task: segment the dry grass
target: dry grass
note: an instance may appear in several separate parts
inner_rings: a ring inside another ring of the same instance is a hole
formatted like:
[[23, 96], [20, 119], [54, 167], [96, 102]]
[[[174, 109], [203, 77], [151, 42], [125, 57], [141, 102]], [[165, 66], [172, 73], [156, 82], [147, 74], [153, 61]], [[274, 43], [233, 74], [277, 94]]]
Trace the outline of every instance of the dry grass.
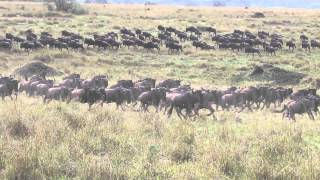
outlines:
[[[217, 112], [218, 120], [202, 115], [199, 119], [182, 121], [175, 117], [169, 119], [160, 113], [136, 113], [130, 107], [124, 112], [116, 109], [113, 105], [103, 107], [97, 106], [90, 112], [86, 105], [75, 103], [68, 104], [57, 102], [43, 105], [40, 98], [29, 98], [21, 94], [16, 102], [9, 100], [0, 103], [0, 179], [222, 179], [320, 179], [320, 173], [320, 127], [319, 116], [313, 122], [305, 116], [298, 116], [299, 120], [295, 124], [281, 119], [281, 114], [273, 114], [268, 110], [251, 113], [247, 112], [241, 113], [237, 119], [234, 112]], [[257, 64], [270, 63], [287, 70], [306, 74], [304, 81], [294, 87], [308, 87], [315, 83], [308, 80], [320, 78], [318, 71], [320, 50], [315, 50], [311, 55], [299, 50], [293, 53], [284, 51], [275, 57], [252, 58], [242, 54], [237, 54], [226, 51], [196, 51], [188, 44], [185, 53], [178, 55], [168, 55], [164, 49], [159, 54], [124, 49], [118, 52], [90, 50], [83, 52], [65, 52], [41, 50], [28, 55], [20, 51], [10, 52], [0, 52], [0, 73], [9, 75], [18, 67], [35, 60], [41, 61], [65, 73], [79, 72], [84, 78], [99, 74], [107, 74], [110, 78], [111, 84], [120, 79], [136, 79], [148, 76], [158, 79], [177, 78], [196, 87], [223, 88], [233, 85], [239, 86], [254, 85], [269, 82], [249, 79], [234, 82], [232, 78], [242, 72], [248, 72]], [[255, 9], [187, 7], [148, 6], [149, 10], [139, 5], [88, 5], [91, 14], [84, 16], [69, 16], [65, 14], [55, 17], [40, 17], [39, 14], [46, 14], [46, 7], [38, 3], [0, 2], [0, 6], [10, 10], [0, 10], [0, 33], [9, 32], [17, 34], [31, 27], [35, 32], [48, 31], [57, 36], [61, 30], [66, 29], [86, 35], [96, 32], [118, 31], [120, 27], [139, 27], [154, 33], [157, 25], [173, 26], [182, 29], [189, 25], [207, 25], [216, 27], [219, 33], [229, 32], [235, 29], [263, 30], [285, 34], [288, 38], [292, 36], [297, 39], [302, 31], [316, 39], [319, 33], [320, 12], [313, 10], [289, 9]], [[31, 17], [14, 17], [2, 16], [8, 14], [26, 13]], [[261, 19], [250, 18], [256, 12], [263, 12], [266, 17]], [[58, 82], [60, 77], [54, 77]]]

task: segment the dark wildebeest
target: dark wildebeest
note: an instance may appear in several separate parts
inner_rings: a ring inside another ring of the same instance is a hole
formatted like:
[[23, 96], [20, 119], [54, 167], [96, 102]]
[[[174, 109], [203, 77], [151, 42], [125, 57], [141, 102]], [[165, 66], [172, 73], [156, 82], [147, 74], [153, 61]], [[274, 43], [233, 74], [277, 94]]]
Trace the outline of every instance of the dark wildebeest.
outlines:
[[155, 49], [159, 51], [160, 51], [159, 45], [153, 42], [148, 42], [144, 44], [144, 48], [147, 49]]
[[37, 85], [42, 84], [46, 84], [52, 87], [53, 85], [53, 81], [51, 80], [40, 80], [38, 81], [34, 81], [27, 85], [25, 90], [27, 95], [32, 96], [36, 94], [37, 92]]
[[292, 41], [288, 41], [286, 44], [286, 46], [290, 49], [288, 50], [292, 50], [292, 51], [296, 48], [296, 44], [291, 40]]
[[165, 27], [161, 25], [160, 25], [156, 28], [160, 31], [165, 31]]
[[302, 34], [301, 36], [300, 34], [300, 40], [303, 41], [308, 41], [309, 39], [307, 36]]
[[128, 47], [128, 49], [131, 47], [135, 47], [136, 45], [134, 41], [125, 39], [125, 40], [122, 41], [122, 45]]
[[82, 80], [80, 78], [74, 77], [67, 77], [69, 78], [64, 78], [62, 82], [58, 85], [61, 86], [63, 86], [68, 88], [71, 89], [77, 88], [81, 88], [81, 86]]
[[73, 98], [76, 97], [77, 97], [81, 104], [82, 103], [88, 103], [89, 107], [89, 111], [91, 109], [92, 105], [98, 102], [99, 101], [103, 101], [105, 97], [105, 89], [97, 89], [86, 88], [82, 89], [76, 89], [71, 92]]
[[277, 49], [271, 46], [266, 46], [265, 49], [266, 53], [271, 55], [272, 57], [272, 55], [276, 56], [276, 51]]
[[139, 80], [136, 82], [134, 84], [135, 87], [142, 87], [147, 89], [150, 90], [153, 88], [155, 88], [156, 80], [151, 78], [144, 78], [146, 79]]
[[95, 44], [95, 40], [90, 38], [85, 38], [84, 43], [85, 44], [88, 46], [86, 47], [93, 46], [94, 48]]
[[41, 96], [45, 96], [48, 92], [49, 89], [53, 87], [53, 83], [42, 83], [44, 84], [40, 84], [36, 85], [35, 92], [36, 90], [36, 95]]
[[64, 49], [68, 50], [68, 44], [61, 42], [55, 42], [54, 45], [54, 47], [60, 50], [61, 51]]
[[[199, 90], [195, 91], [179, 93], [172, 93], [167, 96], [167, 98], [169, 98], [171, 102], [171, 106], [168, 112], [168, 113], [169, 118], [172, 114], [174, 108], [175, 109], [180, 119], [181, 117], [182, 116], [185, 120], [191, 114], [192, 110], [193, 110], [201, 105], [203, 100], [203, 96], [201, 91]], [[184, 108], [186, 111], [186, 115], [183, 114], [182, 111]]]
[[110, 89], [113, 89], [119, 87], [127, 88], [128, 89], [134, 87], [133, 81], [131, 80], [120, 80], [117, 82], [118, 83], [110, 87]]
[[142, 34], [141, 35], [145, 37], [145, 38], [149, 40], [153, 37], [151, 33], [146, 32], [142, 32]]
[[0, 41], [0, 49], [6, 49], [10, 50], [12, 47], [12, 42], [4, 41]]
[[307, 41], [302, 41], [302, 48], [306, 51], [307, 51], [311, 52], [311, 48], [309, 42]]
[[215, 111], [212, 106], [213, 104], [217, 104], [218, 103], [217, 100], [217, 96], [216, 91], [204, 90], [202, 90], [202, 103], [194, 109], [196, 115], [200, 114], [197, 112], [201, 109], [207, 109], [211, 112], [206, 116], [211, 116], [212, 114], [215, 119], [214, 111], [215, 113]]
[[196, 33], [200, 33], [199, 29], [195, 28], [197, 27], [191, 26], [186, 28], [186, 32]]
[[99, 49], [103, 48], [105, 50], [110, 47], [110, 44], [109, 43], [105, 41], [100, 39], [96, 39], [95, 42], [95, 46], [99, 47], [97, 48]]
[[292, 101], [291, 101], [286, 105], [285, 105], [283, 110], [281, 111], [285, 111], [283, 113], [283, 119], [285, 116], [288, 117], [294, 121], [296, 121], [295, 116], [295, 114], [300, 114], [307, 113], [310, 119], [314, 120], [314, 117], [312, 112], [315, 108], [315, 102], [312, 100], [305, 98], [303, 98], [298, 100]]
[[311, 47], [314, 48], [320, 48], [320, 42], [319, 42], [315, 40], [311, 40]]
[[290, 95], [290, 99], [294, 100], [298, 100], [299, 99], [307, 96], [310, 95], [316, 96], [317, 95], [316, 92], [318, 90], [314, 89], [301, 89], [303, 90], [299, 90], [295, 92]]
[[181, 45], [174, 43], [168, 42], [170, 43], [166, 43], [166, 48], [168, 48], [168, 53], [171, 53], [169, 52], [173, 53], [174, 51], [178, 52], [182, 52], [183, 50], [182, 45]]
[[262, 87], [261, 86], [260, 91], [263, 101], [263, 105], [261, 109], [264, 109], [266, 106], [266, 108], [270, 108], [270, 105], [273, 104], [274, 104], [274, 108], [278, 107], [277, 106], [277, 102], [281, 99], [280, 94], [280, 93], [277, 89], [273, 88], [266, 87]]
[[255, 53], [259, 55], [260, 57], [261, 55], [260, 50], [256, 48], [251, 47], [247, 47], [246, 49], [245, 47], [245, 53], [249, 54], [247, 55], [252, 54], [253, 57]]
[[108, 81], [107, 77], [103, 75], [98, 75], [100, 76], [96, 76], [91, 79], [85, 80], [82, 82], [81, 86], [84, 88], [101, 89], [105, 89], [108, 85]]
[[10, 33], [6, 33], [5, 36], [6, 40], [7, 39], [13, 40], [15, 36], [14, 35]]
[[126, 103], [131, 103], [133, 98], [130, 90], [122, 87], [115, 87], [117, 88], [109, 89], [105, 89], [104, 100], [103, 98], [103, 103], [116, 103], [118, 109], [123, 103], [128, 102]]
[[12, 96], [13, 92], [15, 95], [17, 100], [18, 88], [18, 81], [10, 77], [4, 77], [0, 78], [0, 95], [3, 101], [7, 95], [8, 96], [12, 99], [13, 99]]
[[78, 49], [83, 50], [84, 50], [83, 44], [80, 43], [75, 41], [72, 41], [68, 43], [68, 46], [74, 50], [80, 50]]
[[181, 80], [178, 80], [168, 79], [166, 80], [160, 81], [156, 87], [163, 87], [169, 89], [179, 87], [181, 84]]
[[140, 101], [141, 105], [141, 110], [146, 111], [148, 111], [148, 107], [151, 105], [155, 106], [158, 113], [159, 105], [160, 107], [160, 102], [165, 100], [166, 96], [166, 88], [159, 87], [161, 88], [155, 88], [150, 91], [144, 92], [138, 97], [138, 101]]
[[33, 50], [41, 48], [42, 46], [40, 43], [36, 42], [24, 42], [20, 44], [20, 48], [25, 50], [29, 54], [31, 50]]
[[221, 103], [220, 101], [223, 110], [225, 109], [229, 110], [230, 106], [239, 107], [243, 108], [244, 101], [242, 93], [238, 92], [233, 92], [235, 93], [225, 94], [221, 97]]

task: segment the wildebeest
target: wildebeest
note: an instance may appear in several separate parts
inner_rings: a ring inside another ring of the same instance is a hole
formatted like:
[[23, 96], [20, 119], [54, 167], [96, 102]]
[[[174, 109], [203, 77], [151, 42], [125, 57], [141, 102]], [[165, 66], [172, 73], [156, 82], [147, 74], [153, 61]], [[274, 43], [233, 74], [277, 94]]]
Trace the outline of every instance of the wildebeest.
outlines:
[[18, 81], [10, 77], [1, 77], [0, 80], [0, 95], [3, 101], [7, 95], [8, 96], [12, 99], [13, 99], [12, 96], [13, 92], [15, 95], [17, 100], [18, 86]]
[[137, 87], [141, 87], [151, 90], [153, 88], [155, 88], [156, 80], [151, 78], [147, 78], [139, 80], [133, 84], [135, 85], [133, 86]]
[[165, 27], [161, 25], [160, 25], [156, 28], [160, 31], [165, 31]]
[[286, 46], [290, 49], [288, 50], [292, 50], [292, 51], [296, 48], [296, 44], [291, 40], [292, 41], [288, 41], [286, 44]]
[[123, 46], [129, 47], [127, 48], [129, 49], [131, 47], [135, 47], [136, 45], [134, 41], [130, 40], [123, 40], [122, 42]]
[[83, 81], [81, 85], [83, 89], [84, 88], [101, 89], [106, 89], [104, 88], [108, 87], [108, 80], [106, 76], [102, 75], [97, 75], [99, 76], [96, 76], [90, 79], [86, 80]]
[[115, 87], [119, 87], [128, 88], [126, 89], [134, 87], [134, 84], [132, 80], [120, 80], [117, 82], [118, 83], [110, 87], [110, 89], [117, 88]]
[[155, 49], [159, 51], [160, 51], [159, 45], [153, 42], [147, 42], [149, 43], [145, 43], [144, 46], [145, 49]]
[[266, 53], [271, 55], [272, 57], [272, 55], [276, 56], [276, 48], [270, 46], [266, 46], [265, 49]]
[[83, 44], [80, 43], [75, 41], [72, 41], [68, 43], [68, 46], [73, 49], [76, 50], [80, 50], [78, 49], [83, 50], [84, 50]]
[[312, 111], [314, 110], [315, 106], [315, 102], [312, 100], [305, 98], [303, 98], [298, 100], [292, 101], [291, 101], [286, 105], [284, 106], [283, 119], [285, 116], [295, 121], [295, 114], [300, 114], [307, 113], [310, 119], [314, 120], [314, 117]]
[[42, 44], [38, 42], [32, 42], [26, 41], [28, 42], [24, 42], [20, 44], [20, 48], [25, 50], [29, 54], [31, 50], [35, 50], [41, 48], [42, 46]]
[[71, 99], [79, 101], [81, 103], [88, 103], [89, 107], [89, 111], [91, 109], [92, 105], [98, 102], [98, 101], [102, 101], [103, 103], [105, 96], [105, 89], [98, 89], [86, 88], [82, 89], [76, 89], [71, 92], [70, 97], [70, 101]]
[[311, 40], [311, 44], [310, 42], [312, 48], [320, 48], [320, 42], [319, 42], [315, 40]]
[[0, 48], [3, 49], [9, 49], [9, 51], [12, 47], [12, 42], [4, 41], [0, 41]]
[[71, 98], [71, 94], [70, 90], [65, 87], [61, 86], [63, 87], [53, 87], [49, 89], [48, 89], [47, 93], [44, 97], [43, 102], [46, 103], [52, 100], [59, 100], [64, 101], [69, 100], [70, 96]]
[[221, 97], [221, 101], [220, 103], [223, 110], [225, 109], [230, 110], [228, 109], [232, 106], [237, 107], [241, 107], [243, 109], [244, 102], [243, 95], [239, 92], [232, 92], [234, 93], [225, 94]]
[[307, 41], [302, 41], [302, 48], [307, 51], [311, 52], [311, 48], [309, 42]]
[[93, 46], [94, 48], [95, 44], [95, 40], [90, 38], [85, 38], [84, 43], [85, 44], [88, 46], [86, 47]]
[[166, 80], [160, 81], [156, 87], [163, 87], [169, 89], [179, 87], [181, 84], [181, 80], [168, 79]]
[[251, 47], [247, 47], [246, 49], [245, 47], [245, 53], [250, 54], [252, 54], [253, 57], [255, 53], [259, 55], [260, 57], [261, 55], [260, 50], [256, 48]]
[[168, 48], [168, 53], [170, 53], [171, 51], [171, 53], [175, 51], [178, 52], [182, 52], [183, 50], [181, 45], [174, 43], [166, 43], [166, 48]]
[[157, 112], [161, 101], [164, 101], [166, 97], [166, 88], [165, 88], [159, 87], [161, 88], [155, 88], [150, 91], [144, 92], [138, 97], [138, 101], [140, 101], [142, 111], [148, 111], [148, 107], [151, 105], [155, 106], [157, 110]]
[[104, 95], [103, 103], [116, 103], [117, 107], [117, 108], [123, 104], [124, 103], [126, 102], [130, 104], [133, 99], [132, 95], [130, 90], [122, 87], [114, 87], [116, 88], [109, 89], [105, 89], [104, 94]]
[[[170, 108], [168, 112], [168, 113], [169, 118], [172, 114], [174, 108], [175, 109], [180, 119], [181, 117], [181, 116], [186, 119], [187, 117], [191, 115], [192, 109], [193, 111], [196, 107], [201, 105], [202, 104], [203, 96], [201, 90], [197, 90], [195, 91], [179, 93], [173, 93], [167, 96], [169, 97], [166, 98], [169, 98], [171, 102]], [[186, 115], [183, 114], [182, 111], [184, 108], [186, 111]]]
[[[71, 89], [77, 88], [81, 88], [82, 80], [81, 81], [80, 76], [71, 76], [63, 78], [63, 80], [59, 85], [59, 86], [63, 86], [68, 88]], [[74, 73], [73, 75], [75, 75]]]

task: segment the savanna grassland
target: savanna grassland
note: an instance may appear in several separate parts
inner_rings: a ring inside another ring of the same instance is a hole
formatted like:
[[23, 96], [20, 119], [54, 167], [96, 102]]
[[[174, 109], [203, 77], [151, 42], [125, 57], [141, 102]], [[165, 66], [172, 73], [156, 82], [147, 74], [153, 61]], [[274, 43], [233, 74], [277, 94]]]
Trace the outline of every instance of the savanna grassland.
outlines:
[[[320, 119], [318, 115], [315, 121], [309, 120], [307, 116], [298, 116], [298, 121], [294, 123], [287, 120], [282, 120], [281, 114], [276, 114], [269, 110], [253, 112], [243, 112], [237, 115], [232, 111], [216, 112], [217, 119], [206, 117], [203, 111], [199, 119], [181, 120], [175, 116], [170, 118], [152, 109], [150, 113], [135, 112], [131, 106], [126, 111], [118, 110], [114, 105], [96, 106], [89, 112], [87, 105], [75, 103], [52, 102], [44, 105], [41, 98], [30, 98], [22, 94], [17, 101], [6, 100], [0, 102], [0, 179], [320, 179]], [[186, 43], [184, 53], [171, 55], [163, 47], [160, 53], [122, 48], [118, 51], [101, 51], [91, 49], [79, 52], [51, 50], [45, 49], [33, 52], [29, 55], [21, 50], [17, 49], [7, 52], [0, 52], [0, 74], [9, 75], [17, 68], [32, 61], [41, 61], [65, 74], [80, 73], [83, 78], [99, 74], [108, 75], [111, 85], [120, 79], [131, 79], [135, 80], [146, 77], [151, 77], [159, 80], [170, 78], [180, 79], [196, 88], [225, 88], [231, 86], [243, 86], [274, 83], [266, 79], [252, 78], [245, 75], [256, 65], [268, 63], [289, 71], [302, 73], [306, 75], [299, 84], [278, 84], [298, 88], [315, 87], [316, 79], [320, 78], [319, 67], [320, 50], [312, 50], [311, 54], [299, 49], [292, 53], [285, 50], [279, 52], [276, 57], [265, 56], [253, 57], [228, 51], [198, 51], [191, 47], [191, 43]], [[155, 32], [158, 25], [171, 26], [181, 30], [190, 25], [201, 25], [217, 27], [218, 33], [230, 32], [236, 29], [256, 31], [261, 30], [283, 34], [286, 40], [294, 38], [299, 42], [299, 35], [303, 33], [313, 38], [320, 38], [320, 12], [316, 10], [219, 8], [127, 5], [86, 5], [90, 13], [86, 15], [78, 16], [47, 11], [47, 7], [40, 3], [0, 2], [0, 36], [8, 32], [18, 35], [29, 28], [38, 34], [43, 30], [58, 36], [62, 30], [67, 30], [87, 36], [112, 31], [118, 31], [121, 27], [140, 28], [149, 32]], [[250, 16], [256, 12], [263, 12], [266, 17], [257, 19]], [[53, 77], [58, 81], [63, 77]]]

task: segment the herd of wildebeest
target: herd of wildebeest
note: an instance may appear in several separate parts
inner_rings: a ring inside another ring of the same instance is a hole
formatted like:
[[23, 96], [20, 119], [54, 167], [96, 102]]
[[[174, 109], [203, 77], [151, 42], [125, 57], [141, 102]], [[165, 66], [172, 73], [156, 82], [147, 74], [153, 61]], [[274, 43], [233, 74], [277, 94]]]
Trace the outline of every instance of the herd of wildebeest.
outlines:
[[53, 100], [66, 101], [64, 102], [76, 101], [89, 104], [89, 111], [93, 104], [102, 104], [114, 103], [124, 110], [130, 104], [138, 111], [146, 112], [150, 106], [154, 106], [157, 112], [162, 111], [170, 116], [174, 109], [180, 118], [187, 118], [199, 116], [199, 110], [206, 109], [211, 112], [207, 115], [215, 117], [214, 112], [220, 110], [234, 110], [239, 113], [245, 110], [250, 111], [268, 108], [273, 104], [275, 108], [281, 106], [282, 110], [273, 110], [272, 112], [283, 113], [283, 118], [286, 117], [295, 121], [295, 114], [302, 114], [307, 113], [311, 119], [315, 119], [313, 113], [318, 113], [318, 108], [320, 104], [320, 96], [318, 96], [315, 89], [304, 89], [295, 91], [291, 88], [286, 88], [280, 87], [276, 88], [268, 87], [249, 87], [241, 88], [233, 87], [223, 90], [201, 89], [195, 90], [189, 85], [182, 85], [180, 80], [169, 79], [161, 81], [157, 83], [155, 79], [147, 78], [135, 81], [129, 80], [119, 80], [115, 85], [109, 86], [108, 80], [107, 76], [101, 75], [96, 76], [90, 79], [82, 79], [79, 74], [72, 74], [66, 77], [59, 83], [55, 83], [55, 81], [46, 79], [44, 75], [40, 76], [36, 75], [21, 81], [20, 82], [12, 77], [0, 77], [0, 95], [4, 101], [6, 96], [14, 100], [14, 95], [17, 99], [18, 94], [24, 93], [28, 96], [39, 96], [43, 97], [43, 102], [48, 103]]
[[[91, 47], [101, 50], [106, 50], [108, 49], [117, 50], [122, 47], [133, 48], [135, 49], [140, 48], [148, 50], [159, 51], [163, 46], [167, 49], [169, 54], [182, 52], [185, 47], [183, 43], [188, 42], [197, 49], [207, 50], [222, 49], [227, 49], [238, 52], [242, 52], [253, 55], [257, 54], [261, 56], [262, 51], [269, 55], [276, 55], [277, 51], [282, 50], [286, 46], [290, 51], [294, 51], [297, 47], [295, 40], [293, 39], [285, 41], [282, 35], [274, 33], [273, 34], [264, 31], [260, 31], [256, 34], [249, 31], [234, 30], [234, 32], [225, 34], [218, 34], [216, 29], [211, 27], [199, 27], [191, 26], [182, 31], [172, 27], [166, 27], [159, 25], [154, 33], [154, 34], [135, 28], [132, 30], [125, 28], [120, 29], [120, 32], [109, 32], [103, 35], [94, 34], [93, 37], [84, 37], [76, 33], [70, 32], [65, 30], [61, 32], [61, 37], [55, 38], [48, 32], [41, 32], [40, 36], [36, 35], [31, 29], [24, 32], [25, 37], [21, 37], [10, 33], [6, 33], [5, 38], [0, 40], [0, 49], [11, 49], [14, 47], [19, 47], [29, 53], [32, 51], [43, 48], [59, 49], [61, 51], [65, 49], [80, 50]], [[314, 39], [310, 39], [305, 35], [300, 35], [301, 47], [310, 53], [312, 48], [320, 48], [320, 42]], [[208, 38], [212, 40], [211, 44], [207, 43], [204, 39]]]

